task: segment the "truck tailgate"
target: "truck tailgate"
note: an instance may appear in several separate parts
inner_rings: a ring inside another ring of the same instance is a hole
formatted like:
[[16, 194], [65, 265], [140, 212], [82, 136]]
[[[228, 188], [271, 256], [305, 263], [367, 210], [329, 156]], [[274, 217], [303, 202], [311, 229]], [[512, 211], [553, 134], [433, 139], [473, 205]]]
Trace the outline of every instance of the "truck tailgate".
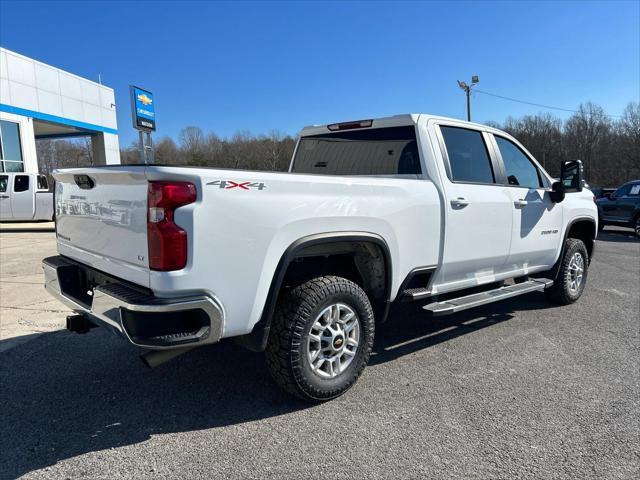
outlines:
[[68, 169], [54, 172], [56, 182], [55, 193], [56, 228], [59, 253], [97, 269], [143, 286], [149, 287], [149, 271], [147, 237], [147, 194], [148, 184], [145, 174], [145, 167], [120, 166], [96, 168]]

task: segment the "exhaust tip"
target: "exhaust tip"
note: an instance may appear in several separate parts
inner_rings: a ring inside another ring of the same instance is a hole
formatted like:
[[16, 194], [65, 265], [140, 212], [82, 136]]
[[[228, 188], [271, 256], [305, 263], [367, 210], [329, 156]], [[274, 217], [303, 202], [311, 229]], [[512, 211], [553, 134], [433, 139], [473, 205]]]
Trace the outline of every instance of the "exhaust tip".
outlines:
[[155, 368], [162, 364], [167, 362], [191, 350], [196, 347], [183, 347], [179, 348], [175, 348], [166, 350], [150, 350], [139, 356], [144, 365], [151, 369]]

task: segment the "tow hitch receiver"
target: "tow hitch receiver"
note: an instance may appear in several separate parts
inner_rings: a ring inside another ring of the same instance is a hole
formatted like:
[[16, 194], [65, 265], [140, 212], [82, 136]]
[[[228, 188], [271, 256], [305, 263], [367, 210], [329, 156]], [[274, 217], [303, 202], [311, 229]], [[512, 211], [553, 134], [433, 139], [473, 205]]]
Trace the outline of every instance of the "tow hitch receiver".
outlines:
[[81, 334], [88, 333], [90, 329], [97, 327], [98, 326], [89, 320], [89, 319], [82, 315], [71, 315], [66, 317], [66, 326], [67, 330]]

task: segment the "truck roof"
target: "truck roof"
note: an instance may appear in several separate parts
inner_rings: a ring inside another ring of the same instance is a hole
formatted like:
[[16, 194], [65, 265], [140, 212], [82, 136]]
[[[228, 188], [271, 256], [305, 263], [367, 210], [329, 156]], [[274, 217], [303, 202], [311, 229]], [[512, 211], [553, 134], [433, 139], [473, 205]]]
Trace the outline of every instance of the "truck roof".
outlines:
[[454, 118], [422, 113], [413, 113], [409, 114], [400, 114], [386, 117], [372, 118], [338, 122], [328, 124], [312, 125], [306, 126], [300, 131], [300, 136], [316, 135], [330, 133], [332, 130], [328, 127], [345, 123], [355, 123], [363, 121], [372, 122], [372, 125], [362, 128], [379, 128], [399, 126], [414, 125], [418, 122], [419, 118], [433, 119], [451, 121], [462, 122], [471, 125], [487, 128], [492, 128], [485, 125]]

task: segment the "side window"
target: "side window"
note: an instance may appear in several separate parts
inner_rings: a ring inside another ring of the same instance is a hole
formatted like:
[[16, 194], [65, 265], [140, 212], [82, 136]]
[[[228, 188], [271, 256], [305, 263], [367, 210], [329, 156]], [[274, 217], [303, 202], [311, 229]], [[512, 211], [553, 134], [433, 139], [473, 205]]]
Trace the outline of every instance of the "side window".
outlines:
[[43, 175], [38, 175], [37, 178], [37, 186], [38, 190], [47, 190], [49, 189], [47, 176]]
[[16, 175], [14, 179], [14, 192], [18, 193], [19, 192], [23, 192], [29, 190], [29, 176], [27, 175]]
[[502, 157], [507, 178], [509, 185], [526, 187], [531, 188], [541, 188], [542, 184], [538, 170], [528, 157], [515, 144], [508, 140], [498, 136], [494, 136]]
[[616, 190], [612, 196], [617, 198], [628, 195], [631, 189], [631, 185], [624, 185]]
[[481, 132], [457, 127], [441, 126], [440, 128], [446, 147], [451, 172], [451, 180], [455, 182], [466, 182], [491, 184], [495, 183], [495, 178], [489, 155]]
[[8, 183], [8, 176], [6, 175], [1, 175], [0, 178], [0, 193], [3, 193], [7, 191]]
[[632, 185], [629, 194], [631, 196], [640, 196], [640, 184], [636, 184]]

